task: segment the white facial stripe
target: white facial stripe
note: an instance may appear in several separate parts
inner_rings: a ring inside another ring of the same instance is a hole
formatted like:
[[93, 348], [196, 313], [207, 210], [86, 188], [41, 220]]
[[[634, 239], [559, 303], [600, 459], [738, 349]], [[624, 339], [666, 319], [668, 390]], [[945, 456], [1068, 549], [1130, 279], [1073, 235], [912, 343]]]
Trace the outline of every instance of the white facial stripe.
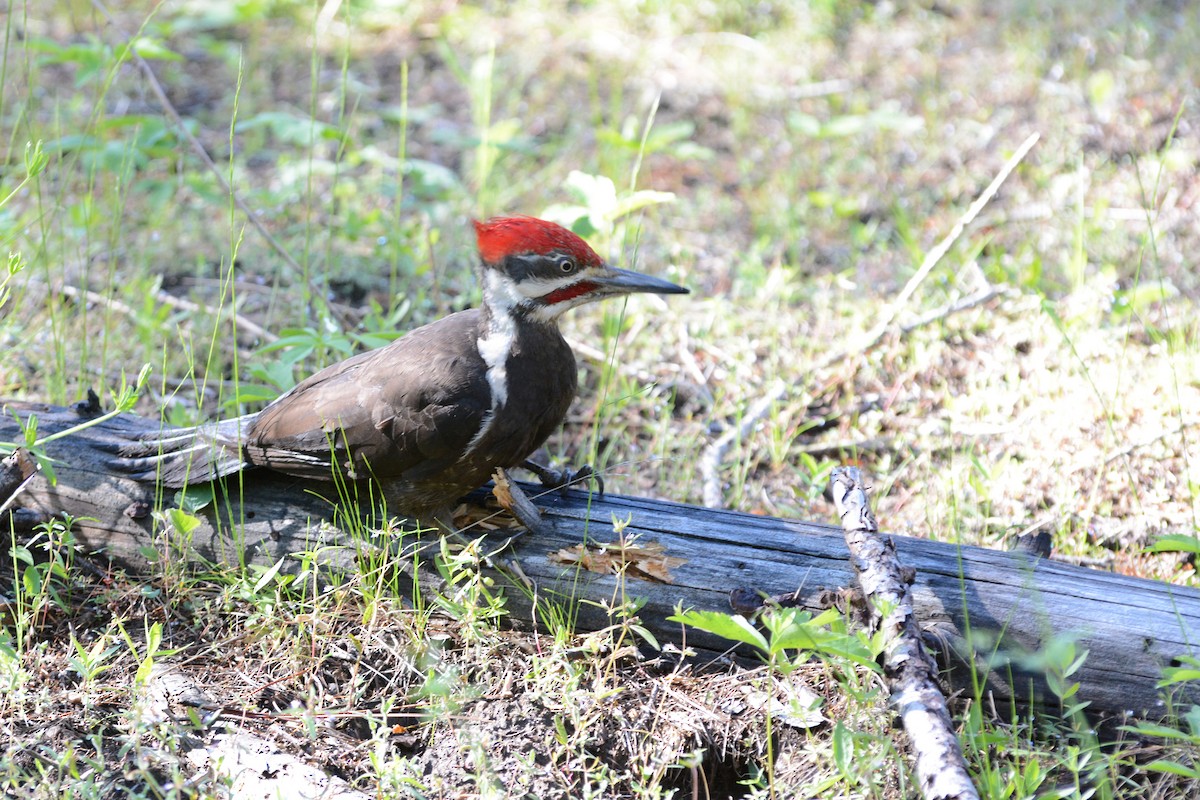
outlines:
[[490, 318], [489, 330], [477, 340], [478, 351], [487, 365], [487, 377], [491, 391], [491, 408], [493, 412], [507, 401], [507, 380], [506, 363], [516, 334], [515, 321], [510, 312], [520, 301], [521, 294], [513, 281], [497, 271], [485, 270], [484, 280], [486, 281], [493, 312]]
[[570, 304], [557, 304], [555, 305], [538, 305], [530, 311], [529, 316], [534, 320], [540, 323], [553, 323], [565, 311]]
[[497, 270], [484, 270], [484, 279], [494, 308], [507, 310], [524, 301], [542, 297], [555, 291], [588, 279], [591, 270], [585, 270], [569, 275], [551, 278], [528, 278], [518, 283]]
[[520, 284], [520, 292], [531, 299], [540, 297], [587, 279], [586, 273], [578, 273], [552, 279], [528, 279]]
[[482, 274], [485, 285], [485, 291], [491, 305], [497, 316], [505, 316], [521, 302], [529, 297], [523, 293], [517, 283], [501, 272], [493, 269], [485, 269]]

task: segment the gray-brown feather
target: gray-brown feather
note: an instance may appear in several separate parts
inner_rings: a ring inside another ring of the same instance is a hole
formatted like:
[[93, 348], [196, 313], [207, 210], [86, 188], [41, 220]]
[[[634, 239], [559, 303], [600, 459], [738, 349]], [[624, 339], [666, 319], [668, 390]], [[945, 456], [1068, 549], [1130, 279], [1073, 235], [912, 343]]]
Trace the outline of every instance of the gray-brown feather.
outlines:
[[187, 485], [207, 482], [239, 471], [247, 465], [242, 456], [239, 443], [256, 415], [252, 415], [186, 428], [167, 428], [123, 444], [116, 450], [120, 457], [114, 465], [138, 481], [159, 481], [168, 488], [180, 488]]
[[190, 429], [169, 430], [122, 448], [123, 467], [145, 481], [157, 478], [170, 487], [203, 482], [254, 465], [299, 477], [327, 481], [338, 475], [351, 480], [376, 480], [396, 509], [414, 513], [443, 509], [460, 496], [487, 481], [496, 467], [514, 467], [540, 446], [563, 421], [575, 393], [577, 378], [573, 353], [555, 326], [528, 322], [519, 326], [507, 363], [508, 402], [493, 411], [486, 366], [476, 347], [484, 317], [478, 309], [456, 313], [413, 331], [389, 345], [353, 357], [314, 374], [255, 415]]
[[475, 348], [480, 312], [468, 309], [415, 330], [387, 346], [361, 354], [314, 374], [263, 410], [247, 432], [244, 449], [248, 462], [296, 476], [330, 480], [334, 470], [353, 478], [374, 477], [382, 483], [402, 476], [410, 478], [440, 470], [454, 461], [478, 429], [491, 401], [484, 366]]

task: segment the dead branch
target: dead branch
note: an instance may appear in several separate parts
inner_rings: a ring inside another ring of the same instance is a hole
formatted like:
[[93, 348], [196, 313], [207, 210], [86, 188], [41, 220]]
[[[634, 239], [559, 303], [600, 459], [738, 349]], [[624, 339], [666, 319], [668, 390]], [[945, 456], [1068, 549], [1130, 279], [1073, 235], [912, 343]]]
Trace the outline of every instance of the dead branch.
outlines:
[[917, 777], [925, 800], [978, 800], [978, 794], [969, 777], [943, 693], [937, 683], [937, 665], [923, 647], [910, 588], [914, 575], [905, 573], [892, 542], [880, 536], [874, 516], [870, 510], [860, 471], [856, 468], [836, 468], [830, 482], [857, 580], [865, 597], [870, 629], [885, 634], [883, 666], [893, 708], [898, 712], [914, 749]]

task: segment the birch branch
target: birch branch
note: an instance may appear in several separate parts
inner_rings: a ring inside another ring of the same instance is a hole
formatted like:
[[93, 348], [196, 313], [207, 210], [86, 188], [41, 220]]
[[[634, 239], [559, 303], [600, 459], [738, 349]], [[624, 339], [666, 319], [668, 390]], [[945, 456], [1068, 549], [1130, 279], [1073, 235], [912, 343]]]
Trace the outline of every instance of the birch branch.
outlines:
[[868, 503], [861, 473], [857, 468], [835, 468], [831, 486], [856, 578], [864, 595], [871, 631], [882, 631], [885, 637], [883, 665], [892, 707], [898, 712], [915, 754], [915, 771], [925, 800], [979, 800], [979, 796], [969, 776], [943, 694], [937, 682], [937, 665], [923, 647], [910, 586], [916, 575], [900, 565], [893, 540], [881, 537]]

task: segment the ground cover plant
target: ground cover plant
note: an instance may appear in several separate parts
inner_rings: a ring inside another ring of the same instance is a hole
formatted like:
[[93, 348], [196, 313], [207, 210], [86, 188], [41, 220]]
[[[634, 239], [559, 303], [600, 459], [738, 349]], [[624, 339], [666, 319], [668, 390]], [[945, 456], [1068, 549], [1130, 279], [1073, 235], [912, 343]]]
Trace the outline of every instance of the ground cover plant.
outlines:
[[[0, 110], [0, 230], [8, 262], [0, 274], [0, 397], [73, 403], [93, 388], [108, 404], [150, 366], [135, 409], [180, 425], [254, 409], [317, 368], [475, 301], [470, 219], [511, 211], [569, 223], [615, 261], [691, 286], [686, 303], [644, 298], [572, 313], [564, 327], [581, 360], [581, 398], [546, 455], [602, 470], [609, 491], [700, 503], [705, 488], [697, 457], [782, 381], [778, 400], [729, 449], [717, 470], [722, 504], [754, 513], [832, 520], [824, 489], [832, 465], [854, 460], [874, 476], [876, 511], [885, 530], [1001, 548], [1027, 532], [1048, 532], [1058, 558], [1194, 587], [1199, 482], [1196, 252], [1200, 251], [1200, 142], [1196, 121], [1200, 12], [1189, 3], [548, 2], [477, 4], [236, 0], [108, 3], [12, 2], [5, 11]], [[535, 634], [507, 627], [504, 600], [471, 570], [473, 553], [446, 553], [444, 593], [412, 599], [399, 571], [379, 569], [328, 588], [266, 568], [194, 570], [160, 556], [151, 575], [128, 576], [72, 549], [68, 523], [23, 539], [5, 530], [0, 585], [0, 786], [12, 797], [222, 796], [188, 754], [229, 719], [363, 792], [385, 796], [910, 797], [916, 791], [876, 673], [839, 653], [791, 653], [762, 667], [701, 670], [669, 654], [649, 659], [633, 606], [617, 605], [610, 630], [582, 636], [561, 618]], [[1082, 715], [1033, 715], [955, 698], [966, 757], [984, 797], [1188, 797], [1200, 794], [1200, 717], [1183, 707], [1153, 730], [1091, 729]], [[992, 201], [905, 303], [894, 305], [902, 286], [1029, 134], [1041, 137]], [[901, 327], [861, 354], [813, 369], [894, 312]]]

